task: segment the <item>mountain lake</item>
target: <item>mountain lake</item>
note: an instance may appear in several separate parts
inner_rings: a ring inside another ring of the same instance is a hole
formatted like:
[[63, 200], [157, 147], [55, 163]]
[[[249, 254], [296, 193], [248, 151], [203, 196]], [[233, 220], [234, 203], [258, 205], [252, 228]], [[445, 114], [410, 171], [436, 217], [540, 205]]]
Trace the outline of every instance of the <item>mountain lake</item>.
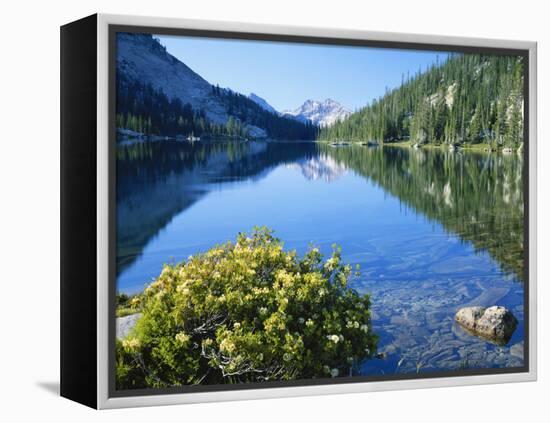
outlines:
[[[523, 224], [523, 163], [520, 155], [398, 147], [335, 146], [310, 142], [133, 142], [117, 146], [117, 291], [129, 294], [138, 293], [159, 274], [164, 263], [180, 261], [220, 243], [235, 239], [238, 232], [250, 232], [255, 225], [271, 227], [288, 248], [303, 253], [312, 242], [327, 256], [333, 243], [341, 246], [343, 260], [353, 266], [360, 265], [360, 276], [352, 280], [352, 287], [371, 296], [373, 329], [379, 336], [379, 358], [365, 361], [356, 372], [362, 375], [384, 375], [482, 368], [523, 367], [524, 313]], [[497, 345], [469, 334], [454, 323], [454, 314], [461, 307], [469, 305], [489, 306], [495, 304], [505, 306], [513, 312], [520, 323], [507, 345]]]

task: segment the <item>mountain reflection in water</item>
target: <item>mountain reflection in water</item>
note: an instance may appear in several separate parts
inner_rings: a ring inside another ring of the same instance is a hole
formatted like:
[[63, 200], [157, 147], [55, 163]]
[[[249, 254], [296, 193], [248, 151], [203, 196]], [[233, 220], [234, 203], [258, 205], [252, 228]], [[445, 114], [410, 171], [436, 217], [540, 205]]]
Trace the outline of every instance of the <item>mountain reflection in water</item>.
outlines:
[[[282, 165], [299, 169], [304, 178], [332, 183], [349, 170], [375, 184], [418, 213], [442, 225], [446, 230], [456, 234], [465, 242], [471, 242], [476, 250], [486, 250], [502, 267], [504, 271], [513, 273], [519, 280], [523, 280], [523, 202], [522, 159], [518, 156], [462, 152], [458, 153], [432, 149], [421, 150], [402, 148], [373, 148], [362, 146], [350, 146], [334, 148], [325, 144], [305, 143], [267, 143], [259, 142], [237, 143], [208, 143], [159, 142], [155, 143], [138, 143], [118, 147], [117, 156], [117, 274], [121, 273], [139, 257], [147, 243], [159, 233], [173, 218], [213, 190], [223, 189], [222, 185], [245, 181], [256, 182], [276, 167]], [[258, 222], [251, 222], [245, 230]]]

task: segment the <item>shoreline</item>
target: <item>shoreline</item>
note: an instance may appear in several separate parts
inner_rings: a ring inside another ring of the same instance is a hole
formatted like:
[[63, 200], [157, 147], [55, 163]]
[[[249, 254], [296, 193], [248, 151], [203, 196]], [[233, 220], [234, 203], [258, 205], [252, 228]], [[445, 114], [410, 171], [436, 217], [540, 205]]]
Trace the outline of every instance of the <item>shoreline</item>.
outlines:
[[144, 142], [158, 142], [167, 141], [193, 144], [198, 143], [239, 142], [291, 143], [316, 143], [330, 145], [337, 147], [341, 147], [356, 145], [368, 147], [393, 147], [423, 149], [436, 149], [454, 151], [460, 150], [491, 153], [496, 152], [507, 154], [514, 153], [521, 153], [523, 150], [523, 142], [518, 148], [504, 147], [501, 146], [496, 148], [486, 143], [455, 145], [451, 145], [443, 143], [438, 144], [434, 143], [418, 144], [410, 140], [401, 140], [381, 143], [369, 141], [323, 140], [281, 140], [269, 138], [248, 138], [224, 136], [214, 138], [209, 135], [195, 140], [190, 140], [180, 135], [174, 136], [155, 135], [138, 133], [122, 128], [117, 128], [117, 137], [116, 144], [121, 146], [128, 145]]
[[359, 145], [373, 147], [394, 147], [405, 148], [428, 149], [437, 149], [455, 151], [461, 150], [483, 152], [497, 152], [504, 153], [521, 152], [523, 149], [523, 144], [516, 148], [506, 147], [501, 147], [495, 148], [488, 144], [484, 143], [459, 145], [451, 149], [449, 144], [439, 143], [441, 144], [428, 143], [417, 146], [419, 147], [414, 147], [416, 143], [409, 140], [404, 140], [365, 145], [368, 143], [364, 141], [352, 141], [316, 140], [315, 143], [329, 144], [327, 145], [342, 143], [341, 146], [346, 146]]

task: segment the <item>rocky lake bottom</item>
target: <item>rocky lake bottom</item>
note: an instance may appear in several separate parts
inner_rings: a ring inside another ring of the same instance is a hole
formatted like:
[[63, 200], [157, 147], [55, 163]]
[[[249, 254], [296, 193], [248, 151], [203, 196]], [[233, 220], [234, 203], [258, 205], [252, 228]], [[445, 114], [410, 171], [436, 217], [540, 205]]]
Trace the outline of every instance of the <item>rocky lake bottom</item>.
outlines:
[[[360, 374], [366, 375], [410, 373], [452, 370], [523, 367], [523, 333], [524, 329], [523, 286], [512, 276], [503, 275], [499, 277], [486, 271], [487, 258], [481, 253], [468, 260], [456, 256], [440, 263], [436, 261], [419, 266], [422, 257], [407, 261], [389, 254], [384, 254], [384, 261], [397, 261], [388, 267], [394, 270], [389, 278], [375, 270], [368, 279], [356, 283], [355, 288], [361, 292], [367, 292], [371, 295], [373, 329], [380, 337], [378, 351], [383, 358], [366, 361], [360, 368]], [[510, 340], [503, 346], [471, 334], [455, 322], [455, 314], [461, 307], [474, 306], [488, 307], [497, 304], [506, 306], [514, 315], [519, 323]], [[434, 255], [435, 251], [449, 249], [446, 244], [460, 242], [450, 235], [433, 244], [425, 253]], [[476, 265], [480, 271], [478, 276], [467, 276]], [[414, 278], [413, 274], [422, 274], [423, 268], [425, 277]]]

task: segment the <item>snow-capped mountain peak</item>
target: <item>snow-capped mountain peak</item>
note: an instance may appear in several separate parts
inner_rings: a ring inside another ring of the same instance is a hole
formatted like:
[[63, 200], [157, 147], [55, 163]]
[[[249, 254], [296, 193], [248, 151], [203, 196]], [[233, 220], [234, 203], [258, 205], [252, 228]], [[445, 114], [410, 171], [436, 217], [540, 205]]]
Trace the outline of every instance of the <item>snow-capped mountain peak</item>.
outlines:
[[273, 107], [263, 98], [259, 96], [254, 93], [250, 93], [248, 97], [249, 97], [249, 99], [253, 101], [265, 110], [275, 114], [279, 114], [279, 112]]
[[352, 112], [333, 99], [329, 98], [323, 101], [318, 101], [309, 99], [304, 102], [301, 106], [294, 110], [285, 111], [281, 114], [290, 116], [302, 121], [310, 120], [312, 122], [320, 126], [329, 126], [348, 117]]

